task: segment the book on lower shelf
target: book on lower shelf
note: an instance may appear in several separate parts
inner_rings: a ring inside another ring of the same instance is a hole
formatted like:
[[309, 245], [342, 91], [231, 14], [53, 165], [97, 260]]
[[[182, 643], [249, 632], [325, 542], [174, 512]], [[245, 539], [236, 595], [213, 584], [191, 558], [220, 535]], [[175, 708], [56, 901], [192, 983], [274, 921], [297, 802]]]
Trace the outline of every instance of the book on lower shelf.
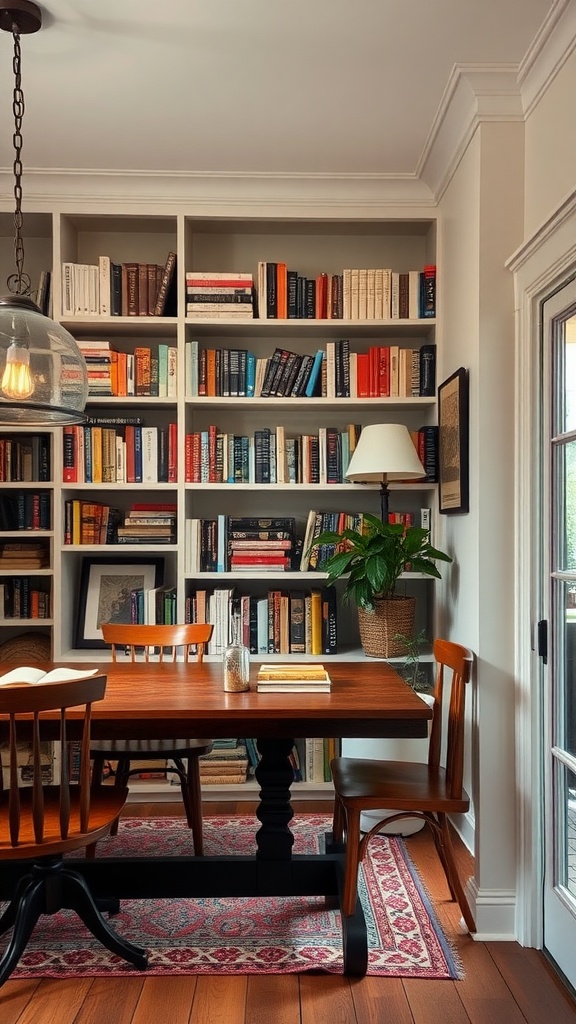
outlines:
[[259, 668], [257, 682], [257, 691], [262, 692], [330, 692], [331, 686], [330, 676], [322, 664], [280, 664], [276, 665], [272, 664], [263, 665]]

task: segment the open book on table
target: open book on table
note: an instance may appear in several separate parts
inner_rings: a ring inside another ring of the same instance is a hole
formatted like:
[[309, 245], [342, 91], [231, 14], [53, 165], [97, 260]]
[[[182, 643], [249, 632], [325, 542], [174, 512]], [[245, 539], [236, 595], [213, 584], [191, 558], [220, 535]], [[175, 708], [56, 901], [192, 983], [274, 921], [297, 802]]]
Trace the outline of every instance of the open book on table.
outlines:
[[38, 668], [27, 666], [21, 666], [10, 670], [0, 676], [0, 685], [12, 683], [45, 683], [78, 680], [94, 676], [101, 670], [97, 668], [85, 669], [76, 669], [64, 667], [59, 667], [46, 671]]

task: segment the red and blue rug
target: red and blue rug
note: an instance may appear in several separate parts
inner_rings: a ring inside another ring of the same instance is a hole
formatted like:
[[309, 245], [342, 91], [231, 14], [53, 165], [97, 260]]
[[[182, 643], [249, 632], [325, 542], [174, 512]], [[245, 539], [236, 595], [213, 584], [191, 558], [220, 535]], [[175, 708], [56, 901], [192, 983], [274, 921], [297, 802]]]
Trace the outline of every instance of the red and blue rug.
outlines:
[[[323, 898], [266, 898], [122, 901], [120, 913], [110, 920], [119, 933], [149, 950], [148, 975], [227, 974], [275, 974], [314, 971], [343, 973], [340, 912], [327, 907]], [[379, 836], [372, 841], [360, 874], [359, 889], [368, 928], [369, 958], [368, 975], [404, 978], [453, 979], [462, 977], [461, 967], [436, 918], [429, 899], [401, 838]], [[71, 911], [63, 911], [40, 920], [12, 978], [116, 976], [142, 975], [99, 944]], [[160, 849], [172, 856], [185, 855], [192, 850], [191, 836], [183, 818], [122, 819], [118, 835], [99, 842], [96, 853], [101, 856], [144, 856]], [[254, 836], [259, 823], [252, 817], [207, 817], [204, 822], [206, 855], [251, 853], [255, 847]], [[327, 815], [300, 815], [290, 824], [295, 837], [294, 853], [314, 853], [331, 823]]]

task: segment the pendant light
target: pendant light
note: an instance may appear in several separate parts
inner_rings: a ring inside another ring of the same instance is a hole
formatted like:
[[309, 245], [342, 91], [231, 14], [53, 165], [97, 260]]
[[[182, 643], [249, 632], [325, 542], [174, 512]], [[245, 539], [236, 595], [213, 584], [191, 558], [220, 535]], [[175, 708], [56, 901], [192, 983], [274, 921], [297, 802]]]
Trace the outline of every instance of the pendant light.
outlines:
[[0, 28], [12, 33], [14, 46], [13, 66], [14, 74], [13, 106], [14, 120], [14, 192], [15, 202], [14, 225], [14, 249], [16, 273], [8, 277], [7, 286], [11, 294], [0, 298], [0, 423], [27, 426], [50, 426], [85, 422], [84, 409], [88, 395], [87, 369], [84, 359], [72, 335], [60, 325], [44, 315], [30, 297], [30, 278], [24, 272], [24, 247], [22, 237], [22, 136], [21, 132], [24, 109], [24, 98], [21, 82], [21, 62], [20, 35], [34, 33], [41, 27], [42, 17], [40, 8], [29, 0], [0, 0]]

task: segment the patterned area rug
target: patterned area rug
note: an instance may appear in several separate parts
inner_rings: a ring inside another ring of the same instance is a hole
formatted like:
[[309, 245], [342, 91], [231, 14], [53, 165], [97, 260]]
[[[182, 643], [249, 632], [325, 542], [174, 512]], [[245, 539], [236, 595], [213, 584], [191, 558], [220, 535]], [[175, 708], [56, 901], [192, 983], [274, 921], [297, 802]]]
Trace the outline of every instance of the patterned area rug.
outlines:
[[[326, 908], [324, 898], [274, 898], [265, 898], [122, 901], [120, 913], [110, 920], [119, 933], [149, 950], [149, 974], [275, 974], [317, 970], [342, 974], [343, 968], [339, 911]], [[371, 843], [369, 856], [361, 869], [360, 892], [368, 927], [369, 975], [435, 979], [462, 978], [461, 968], [436, 919], [429, 900], [401, 839], [381, 836]], [[63, 911], [41, 919], [12, 978], [143, 975], [97, 943], [72, 911]], [[174, 857], [192, 851], [191, 837], [183, 818], [138, 819], [123, 819], [118, 836], [98, 843], [98, 855], [144, 856], [162, 848]], [[257, 822], [252, 818], [209, 817], [205, 819], [205, 854], [252, 853]], [[314, 853], [331, 823], [326, 815], [300, 815], [292, 821], [295, 853]]]

